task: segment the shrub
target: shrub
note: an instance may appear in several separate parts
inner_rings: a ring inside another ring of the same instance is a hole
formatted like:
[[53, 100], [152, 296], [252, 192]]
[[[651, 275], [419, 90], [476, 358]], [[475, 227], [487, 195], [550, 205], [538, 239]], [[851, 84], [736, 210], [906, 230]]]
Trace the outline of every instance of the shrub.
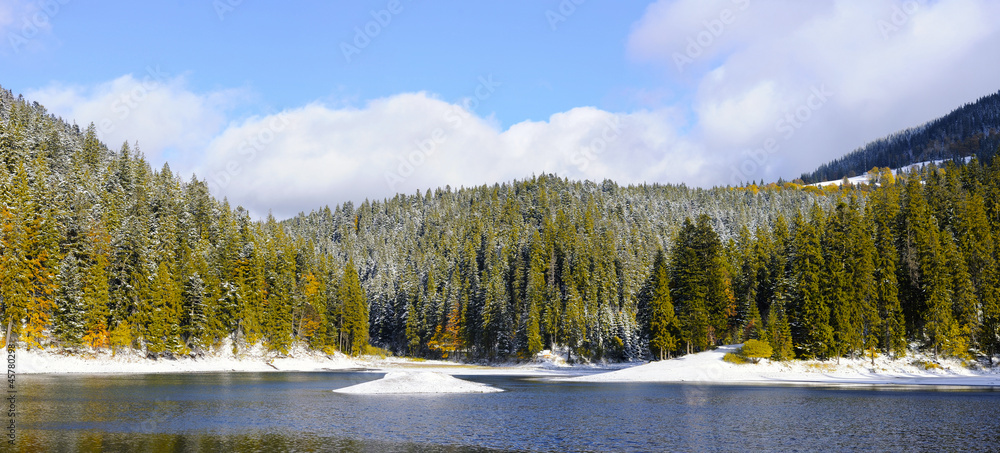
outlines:
[[726, 353], [722, 359], [726, 362], [737, 364], [746, 364], [751, 362], [748, 359], [740, 355], [733, 353]]
[[773, 354], [773, 349], [767, 342], [751, 339], [746, 341], [740, 351], [741, 355], [749, 359], [754, 363], [758, 363], [760, 359], [771, 357]]
[[367, 344], [363, 345], [362, 355], [372, 356], [376, 357], [380, 359], [384, 359], [393, 355], [390, 351]]
[[920, 367], [926, 370], [932, 370], [941, 369], [942, 367], [938, 364], [934, 362], [920, 360], [912, 361], [912, 365]]

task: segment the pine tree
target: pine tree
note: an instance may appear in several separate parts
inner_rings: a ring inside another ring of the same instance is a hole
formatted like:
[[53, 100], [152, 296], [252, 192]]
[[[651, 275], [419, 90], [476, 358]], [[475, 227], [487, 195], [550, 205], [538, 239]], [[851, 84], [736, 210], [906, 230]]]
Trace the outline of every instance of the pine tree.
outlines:
[[530, 260], [526, 286], [526, 294], [528, 309], [526, 330], [528, 355], [532, 357], [542, 350], [543, 346], [541, 331], [541, 310], [546, 302], [545, 267], [545, 252], [540, 235], [536, 229], [533, 233], [529, 252]]
[[48, 198], [45, 172], [43, 168], [32, 167], [33, 173], [28, 171], [28, 167], [23, 163], [18, 164], [14, 174], [4, 191], [4, 198], [0, 204], [0, 231], [3, 247], [0, 264], [2, 274], [0, 282], [0, 298], [6, 306], [4, 325], [8, 325], [13, 319], [13, 328], [29, 348], [42, 347], [55, 305], [53, 298], [56, 288], [55, 276], [57, 263], [56, 236], [56, 225], [50, 205], [44, 202]]
[[93, 263], [87, 268], [86, 281], [83, 297], [85, 308], [85, 332], [83, 340], [90, 348], [104, 348], [109, 346], [108, 320], [110, 313], [108, 308], [109, 300], [109, 291], [107, 267], [108, 267], [106, 255], [99, 250], [92, 255]]
[[344, 349], [350, 355], [361, 355], [368, 344], [369, 332], [368, 307], [353, 260], [349, 260], [344, 269], [344, 274], [340, 289], [339, 297], [344, 307], [344, 316], [343, 329], [346, 335]]
[[679, 325], [670, 296], [669, 274], [665, 256], [661, 250], [657, 253], [654, 263], [651, 278], [652, 287], [650, 331], [650, 344], [652, 352], [662, 360], [670, 356], [677, 347], [677, 336]]
[[772, 358], [779, 361], [788, 360], [794, 358], [794, 351], [792, 333], [786, 309], [787, 291], [788, 284], [783, 282], [778, 284], [768, 315], [768, 320], [767, 339], [773, 350], [773, 354]]
[[211, 279], [209, 267], [206, 257], [208, 245], [203, 241], [199, 241], [193, 251], [185, 246], [182, 254], [184, 267], [181, 278], [183, 282], [182, 291], [182, 303], [180, 317], [181, 336], [186, 347], [198, 351], [208, 349], [214, 342], [211, 337], [209, 321], [210, 312], [209, 303], [213, 295], [206, 280]]
[[822, 275], [824, 264], [818, 231], [822, 226], [822, 214], [814, 207], [812, 219], [809, 223], [800, 214], [795, 221], [795, 235], [792, 241], [793, 255], [791, 262], [794, 288], [791, 304], [793, 313], [789, 321], [795, 341], [798, 345], [800, 355], [805, 358], [825, 358], [833, 341], [833, 331], [829, 323], [830, 317], [830, 308], [821, 287]]
[[860, 348], [860, 325], [855, 324], [856, 318], [854, 314], [859, 305], [852, 290], [859, 283], [852, 278], [850, 262], [855, 251], [851, 242], [854, 238], [850, 232], [850, 218], [847, 205], [841, 200], [826, 224], [825, 239], [823, 243], [824, 254], [823, 259], [825, 265], [823, 295], [830, 307], [833, 335], [832, 352], [837, 357]]
[[161, 262], [157, 269], [151, 289], [150, 309], [144, 337], [148, 354], [155, 354], [180, 352], [180, 328], [179, 324], [182, 301], [182, 292], [172, 272], [166, 262]]
[[953, 328], [952, 306], [951, 302], [953, 294], [942, 237], [936, 226], [931, 226], [928, 231], [929, 246], [921, 258], [921, 266], [922, 288], [926, 296], [926, 308], [923, 313], [923, 329], [929, 346], [937, 355], [948, 346]]
[[883, 178], [883, 189], [873, 195], [874, 206], [872, 215], [874, 219], [875, 258], [873, 280], [876, 292], [875, 296], [880, 322], [876, 324], [879, 331], [878, 336], [882, 350], [898, 357], [906, 354], [906, 343], [905, 320], [900, 302], [897, 275], [898, 252], [896, 248], [893, 227], [899, 212], [898, 205], [898, 198], [895, 187], [887, 184], [887, 178]]
[[950, 271], [949, 275], [952, 295], [951, 302], [952, 311], [951, 315], [954, 320], [949, 327], [946, 350], [947, 354], [954, 357], [969, 358], [969, 350], [974, 343], [973, 334], [978, 331], [980, 327], [979, 323], [981, 311], [969, 274], [965, 259], [959, 252], [953, 236], [949, 231], [942, 235], [946, 266]]
[[420, 333], [422, 326], [420, 315], [420, 311], [417, 306], [419, 298], [415, 292], [407, 297], [406, 314], [406, 335], [407, 347], [409, 354], [416, 356], [420, 354], [422, 343]]
[[323, 283], [314, 273], [308, 272], [302, 278], [299, 284], [302, 301], [296, 309], [298, 321], [295, 330], [297, 337], [307, 341], [314, 349], [321, 350], [327, 345], [326, 329], [327, 323], [326, 316], [327, 308], [324, 293]]
[[730, 282], [725, 273], [725, 258], [722, 253], [722, 246], [717, 234], [712, 230], [709, 217], [701, 214], [694, 223], [689, 219], [685, 220], [675, 241], [670, 279], [672, 296], [678, 309], [689, 352], [692, 347], [696, 350], [703, 350], [716, 343], [729, 327], [729, 319], [735, 315], [735, 303], [729, 286]]
[[59, 271], [56, 280], [57, 285], [56, 298], [56, 310], [53, 319], [53, 332], [64, 345], [73, 346], [80, 344], [86, 332], [86, 328], [84, 318], [86, 314], [86, 305], [84, 301], [83, 286], [79, 273], [79, 265], [75, 256], [72, 252], [63, 259], [59, 267]]
[[[993, 349], [997, 346], [998, 332], [998, 300], [1000, 300], [1000, 288], [997, 271], [995, 236], [987, 217], [984, 197], [977, 192], [973, 192], [962, 204], [957, 222], [956, 241], [965, 261], [965, 268], [975, 292], [972, 309], [965, 303], [960, 304], [962, 311], [960, 317], [976, 336], [976, 342], [985, 349]], [[963, 286], [961, 275], [957, 275], [957, 285]]]

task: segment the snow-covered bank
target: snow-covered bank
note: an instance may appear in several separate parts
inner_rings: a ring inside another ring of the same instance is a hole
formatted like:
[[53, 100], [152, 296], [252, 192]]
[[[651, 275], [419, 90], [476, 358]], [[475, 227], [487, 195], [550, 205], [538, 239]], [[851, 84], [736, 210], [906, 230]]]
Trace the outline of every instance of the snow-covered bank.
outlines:
[[288, 355], [278, 357], [267, 353], [259, 346], [235, 355], [230, 352], [216, 352], [193, 358], [187, 357], [172, 359], [150, 359], [138, 352], [122, 353], [112, 356], [110, 352], [91, 352], [71, 354], [64, 351], [48, 350], [16, 350], [16, 371], [20, 374], [81, 374], [126, 373], [130, 374], [151, 373], [216, 372], [226, 371], [247, 372], [282, 371], [312, 371], [339, 370], [363, 367], [358, 361], [342, 354], [328, 355], [302, 348], [294, 348]]
[[995, 369], [977, 371], [966, 368], [957, 361], [942, 361], [941, 369], [926, 369], [915, 362], [920, 357], [891, 360], [885, 357], [876, 358], [874, 367], [868, 359], [847, 359], [824, 361], [800, 361], [778, 362], [763, 361], [757, 364], [735, 364], [723, 361], [725, 353], [737, 351], [741, 345], [730, 345], [713, 350], [664, 361], [655, 362], [611, 372], [558, 380], [590, 382], [661, 382], [724, 383], [850, 385], [943, 386], [1000, 386], [1000, 374]]
[[466, 381], [440, 372], [418, 371], [395, 371], [387, 374], [380, 379], [336, 390], [333, 392], [348, 394], [434, 394], [457, 393], [487, 393], [502, 392], [503, 390], [485, 384]]
[[463, 364], [454, 362], [393, 357], [349, 357], [340, 353], [328, 355], [300, 346], [293, 348], [287, 355], [277, 356], [260, 345], [233, 354], [231, 345], [225, 343], [214, 351], [195, 358], [188, 357], [151, 359], [136, 351], [120, 353], [114, 356], [108, 351], [71, 353], [55, 349], [39, 350], [18, 349], [16, 353], [16, 371], [20, 374], [98, 374], [113, 373], [136, 374], [161, 373], [218, 372], [329, 371], [359, 369], [378, 372], [388, 372], [401, 370], [434, 372], [450, 375], [501, 375], [535, 377], [576, 376], [615, 369], [603, 366], [587, 365], [570, 366], [554, 358], [545, 358], [532, 363], [488, 365]]
[[60, 374], [229, 372], [328, 371], [364, 369], [375, 372], [431, 372], [443, 375], [502, 375], [547, 378], [557, 381], [602, 382], [664, 382], [847, 385], [1000, 386], [1000, 368], [972, 370], [955, 360], [941, 360], [939, 369], [928, 369], [920, 363], [932, 362], [931, 358], [919, 355], [893, 360], [880, 355], [873, 366], [868, 359], [817, 361], [762, 362], [757, 364], [734, 364], [723, 361], [724, 353], [737, 351], [739, 345], [733, 345], [675, 359], [639, 365], [619, 364], [587, 365], [570, 365], [558, 354], [542, 354], [532, 363], [493, 365], [474, 365], [451, 362], [390, 357], [348, 357], [342, 354], [327, 355], [298, 346], [286, 356], [276, 357], [259, 346], [233, 355], [229, 346], [202, 357], [152, 360], [138, 353], [111, 355], [107, 353], [70, 354], [53, 350], [17, 350], [16, 355], [16, 372], [20, 374]]

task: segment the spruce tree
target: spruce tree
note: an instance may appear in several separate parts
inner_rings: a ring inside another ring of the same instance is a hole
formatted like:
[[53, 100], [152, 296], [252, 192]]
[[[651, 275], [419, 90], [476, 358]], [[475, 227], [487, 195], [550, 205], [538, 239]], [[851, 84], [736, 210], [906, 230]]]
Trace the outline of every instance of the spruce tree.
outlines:
[[53, 319], [53, 332], [66, 346], [74, 346], [80, 344], [86, 332], [85, 317], [87, 308], [84, 299], [84, 288], [81, 280], [78, 261], [72, 252], [63, 259], [59, 267], [59, 272], [56, 278], [57, 287], [56, 298], [56, 310]]
[[898, 254], [893, 231], [893, 226], [897, 220], [899, 211], [896, 187], [884, 182], [883, 189], [874, 194], [872, 213], [874, 224], [875, 254], [873, 281], [875, 285], [876, 301], [880, 322], [876, 324], [882, 350], [898, 357], [906, 354], [906, 343], [905, 320], [900, 302], [897, 275]]
[[947, 263], [944, 241], [936, 226], [932, 225], [928, 231], [929, 244], [927, 249], [921, 258], [921, 272], [922, 288], [926, 295], [926, 307], [923, 313], [923, 329], [928, 347], [932, 348], [935, 356], [948, 347], [951, 340], [950, 336], [953, 331], [952, 296], [953, 298], [952, 284]]
[[665, 257], [662, 250], [657, 252], [651, 277], [652, 289], [651, 301], [650, 337], [651, 352], [662, 360], [669, 357], [677, 348], [679, 323], [676, 317], [670, 295], [669, 273]]
[[344, 268], [344, 273], [340, 288], [339, 297], [344, 307], [344, 320], [343, 327], [346, 337], [345, 350], [348, 354], [356, 356], [362, 354], [368, 344], [369, 332], [368, 308], [365, 296], [361, 286], [357, 270], [352, 259], [350, 259]]
[[93, 261], [87, 269], [83, 296], [85, 308], [85, 332], [83, 340], [90, 348], [104, 348], [109, 346], [108, 318], [110, 317], [109, 304], [108, 264], [105, 252], [98, 248], [92, 256]]
[[793, 280], [793, 289], [791, 302], [793, 315], [789, 321], [800, 355], [805, 358], [826, 358], [833, 340], [833, 331], [830, 325], [830, 308], [821, 287], [824, 265], [819, 235], [817, 229], [823, 222], [822, 215], [814, 209], [812, 221], [807, 222], [801, 214], [795, 219], [795, 235], [792, 241], [793, 256], [791, 262], [791, 268]]
[[711, 219], [706, 215], [700, 215], [694, 223], [689, 218], [685, 220], [674, 243], [670, 280], [672, 297], [679, 310], [684, 339], [688, 344], [688, 349], [703, 350], [723, 339], [729, 327], [729, 321], [735, 314], [735, 304], [730, 287], [731, 282], [726, 273], [726, 266], [720, 239], [710, 225]]
[[786, 308], [788, 289], [788, 284], [785, 282], [780, 282], [775, 292], [773, 301], [770, 305], [768, 316], [767, 339], [773, 350], [773, 359], [780, 361], [792, 359], [795, 357], [791, 327], [790, 326]]

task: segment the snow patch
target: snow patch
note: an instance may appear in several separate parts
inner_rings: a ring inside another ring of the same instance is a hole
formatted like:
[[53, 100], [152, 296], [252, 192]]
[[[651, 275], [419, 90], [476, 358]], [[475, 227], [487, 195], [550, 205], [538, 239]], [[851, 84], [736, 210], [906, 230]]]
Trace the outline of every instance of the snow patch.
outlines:
[[958, 360], [939, 360], [940, 369], [929, 369], [919, 364], [934, 361], [924, 355], [895, 359], [882, 356], [876, 357], [874, 366], [869, 359], [846, 359], [822, 361], [801, 361], [773, 362], [766, 359], [757, 364], [735, 364], [723, 361], [723, 356], [727, 353], [737, 351], [742, 345], [728, 345], [716, 349], [669, 360], [655, 362], [611, 372], [558, 380], [585, 382], [628, 382], [755, 383], [786, 384], [849, 385], [943, 386], [983, 386], [1000, 387], [1000, 374], [995, 370], [976, 371], [967, 368]]
[[26, 374], [80, 374], [125, 373], [145, 374], [150, 373], [208, 372], [234, 371], [239, 372], [290, 371], [317, 371], [351, 369], [359, 367], [359, 362], [340, 353], [328, 355], [297, 345], [286, 355], [277, 355], [268, 352], [259, 344], [233, 355], [231, 345], [225, 344], [215, 350], [196, 357], [187, 357], [151, 359], [139, 351], [126, 351], [113, 355], [107, 351], [86, 351], [75, 353], [58, 350], [18, 350], [16, 354], [17, 373]]
[[535, 355], [533, 362], [543, 368], [568, 368], [572, 366], [567, 362], [566, 357], [568, 354], [568, 348], [562, 347], [555, 350], [543, 350]]
[[418, 372], [410, 371], [392, 371], [380, 379], [336, 390], [333, 392], [348, 394], [432, 394], [455, 393], [487, 393], [502, 392], [503, 390], [484, 384], [462, 380], [443, 373], [422, 371]]
[[[918, 170], [930, 164], [936, 165], [940, 167], [953, 159], [946, 159], [944, 160], [939, 160], [927, 161], [911, 164], [904, 167], [893, 169], [892, 171], [894, 175], [900, 175]], [[853, 185], [866, 184], [870, 183], [870, 178], [868, 174], [847, 178], [849, 183]], [[840, 186], [843, 184], [843, 179], [815, 183], [808, 186], [824, 187], [833, 185]], [[973, 157], [969, 156], [961, 159], [966, 163], [971, 161]]]

